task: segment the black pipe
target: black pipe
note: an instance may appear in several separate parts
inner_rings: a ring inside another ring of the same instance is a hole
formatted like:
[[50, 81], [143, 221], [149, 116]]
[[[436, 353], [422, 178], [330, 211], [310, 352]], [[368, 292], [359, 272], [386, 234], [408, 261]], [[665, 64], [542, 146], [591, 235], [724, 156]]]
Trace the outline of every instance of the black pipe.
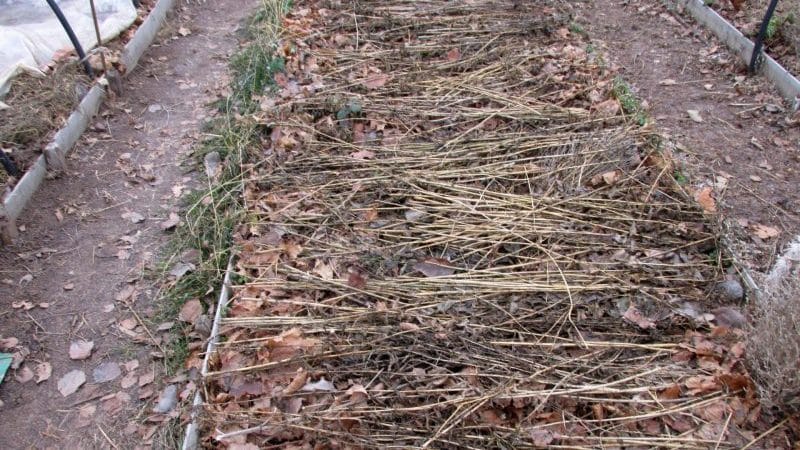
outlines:
[[763, 43], [768, 27], [777, 5], [778, 0], [772, 0], [768, 7], [766, 14], [761, 24], [759, 32], [756, 38], [755, 44], [749, 67], [749, 74], [755, 74], [761, 55]]
[[19, 176], [20, 172], [19, 171], [14, 163], [2, 149], [0, 149], [0, 163], [4, 168], [7, 173], [11, 176], [15, 177]]
[[74, 33], [71, 27], [59, 7], [55, 2], [55, 0], [47, 0], [48, 4], [51, 8], [66, 32], [75, 49], [80, 61], [82, 62], [86, 72], [89, 76], [93, 78], [94, 74], [80, 43]]

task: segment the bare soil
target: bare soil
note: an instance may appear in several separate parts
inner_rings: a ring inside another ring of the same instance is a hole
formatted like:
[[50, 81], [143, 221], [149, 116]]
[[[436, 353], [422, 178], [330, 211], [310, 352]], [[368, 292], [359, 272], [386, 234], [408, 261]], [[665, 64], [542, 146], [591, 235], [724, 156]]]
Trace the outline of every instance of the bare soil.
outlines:
[[[17, 242], [0, 250], [0, 336], [17, 338], [19, 343], [7, 352], [29, 352], [20, 369], [10, 371], [0, 387], [0, 421], [5, 448], [134, 448], [150, 441], [158, 423], [146, 421], [165, 383], [174, 382], [185, 396], [191, 386], [185, 377], [163, 380], [165, 337], [151, 327], [152, 337], [141, 325], [150, 324], [158, 310], [157, 287], [145, 277], [160, 256], [170, 236], [159, 225], [179, 208], [181, 198], [196, 185], [191, 164], [182, 165], [202, 138], [202, 125], [213, 113], [208, 106], [227, 83], [227, 62], [237, 44], [236, 29], [244, 17], [253, 11], [257, 1], [210, 0], [180, 5], [157, 43], [148, 51], [138, 67], [125, 82], [125, 94], [108, 102], [69, 159], [67, 172], [43, 185], [19, 220], [21, 234]], [[56, 383], [68, 372], [78, 369], [86, 373], [87, 382], [76, 393], [63, 397]], [[92, 372], [102, 363], [119, 363], [122, 373], [113, 381], [95, 383]], [[95, 343], [90, 359], [73, 361], [68, 355], [71, 342], [83, 339]], [[33, 369], [45, 361], [52, 366], [52, 376], [40, 383], [25, 380], [24, 368]]]
[[[617, 0], [597, 0], [576, 6], [579, 23], [585, 24], [591, 44], [602, 49], [647, 107], [658, 128], [677, 144], [674, 152], [685, 165], [676, 169], [676, 176], [685, 178], [688, 188], [697, 191], [710, 185], [719, 211], [737, 225], [745, 260], [754, 270], [768, 270], [776, 254], [792, 236], [800, 232], [800, 194], [795, 187], [800, 180], [798, 142], [800, 138], [800, 115], [784, 108], [784, 102], [771, 85], [760, 77], [747, 78], [745, 66], [712, 35], [689, 17], [676, 14], [656, 0], [623, 1]], [[759, 225], [776, 228], [781, 232], [778, 237], [762, 238], [757, 235]], [[703, 122], [692, 121], [687, 110], [698, 111]]]

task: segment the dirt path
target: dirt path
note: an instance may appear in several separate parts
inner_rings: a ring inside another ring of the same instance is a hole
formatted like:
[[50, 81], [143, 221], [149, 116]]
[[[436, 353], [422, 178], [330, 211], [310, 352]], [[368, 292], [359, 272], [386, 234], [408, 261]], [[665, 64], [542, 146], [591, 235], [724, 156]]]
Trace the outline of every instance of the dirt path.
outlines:
[[[744, 232], [738, 237], [744, 244], [745, 259], [757, 270], [767, 270], [785, 242], [800, 231], [800, 195], [796, 188], [800, 175], [796, 143], [800, 137], [800, 115], [783, 111], [780, 96], [761, 78], [745, 78], [744, 66], [719, 41], [688, 17], [670, 11], [657, 1], [596, 0], [577, 10], [578, 21], [586, 27], [591, 44], [602, 48], [613, 64], [618, 65], [625, 80], [631, 84], [636, 95], [647, 102], [657, 127], [680, 145], [673, 151], [686, 165], [676, 169], [692, 189], [713, 188], [713, 196], [719, 209], [742, 226]], [[703, 122], [695, 122], [689, 117], [688, 110], [697, 110]], [[781, 234], [776, 237], [771, 236], [773, 227]], [[759, 231], [767, 231], [759, 238]]]
[[[0, 336], [19, 340], [4, 340], [8, 352], [28, 353], [20, 370], [10, 371], [0, 389], [0, 424], [5, 448], [106, 448], [133, 448], [146, 440], [155, 427], [139, 427], [166, 382], [161, 376], [165, 368], [158, 348], [138, 322], [150, 320], [157, 309], [154, 299], [155, 288], [142, 278], [154, 266], [169, 236], [160, 225], [179, 208], [180, 199], [196, 184], [191, 169], [182, 164], [201, 138], [203, 121], [213, 113], [206, 107], [227, 84], [227, 62], [237, 43], [236, 28], [255, 7], [257, 0], [209, 0], [181, 5], [159, 39], [127, 81], [124, 96], [106, 104], [91, 131], [86, 134], [70, 158], [68, 173], [45, 183], [19, 221], [22, 231], [16, 244], [0, 249]], [[58, 391], [58, 381], [72, 370], [83, 370], [88, 381], [75, 393], [65, 397]], [[69, 359], [70, 343], [79, 340], [93, 341], [92, 355], [84, 360]], [[44, 368], [49, 362], [53, 373], [45, 382], [25, 381], [29, 369]], [[112, 381], [97, 383], [95, 375], [113, 377]]]

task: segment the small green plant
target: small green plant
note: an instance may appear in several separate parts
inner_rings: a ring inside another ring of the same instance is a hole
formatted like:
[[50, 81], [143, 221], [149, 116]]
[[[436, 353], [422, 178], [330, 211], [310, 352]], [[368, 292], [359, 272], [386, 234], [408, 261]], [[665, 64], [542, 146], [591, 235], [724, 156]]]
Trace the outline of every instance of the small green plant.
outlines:
[[586, 36], [587, 34], [585, 30], [581, 25], [576, 22], [571, 22], [568, 27], [568, 30], [572, 33], [583, 36]]
[[779, 16], [773, 16], [770, 20], [767, 25], [765, 36], [765, 40], [771, 40], [776, 38], [783, 34], [784, 27], [788, 24], [793, 24], [795, 21], [793, 13], [790, 12], [786, 14]]
[[689, 181], [688, 176], [681, 171], [677, 170], [673, 173], [673, 177], [678, 184], [680, 185], [684, 185], [688, 184]]
[[647, 123], [647, 114], [639, 100], [632, 91], [628, 83], [624, 81], [620, 76], [614, 79], [612, 90], [612, 94], [619, 102], [624, 113], [632, 117], [633, 119], [638, 125], [643, 126]]

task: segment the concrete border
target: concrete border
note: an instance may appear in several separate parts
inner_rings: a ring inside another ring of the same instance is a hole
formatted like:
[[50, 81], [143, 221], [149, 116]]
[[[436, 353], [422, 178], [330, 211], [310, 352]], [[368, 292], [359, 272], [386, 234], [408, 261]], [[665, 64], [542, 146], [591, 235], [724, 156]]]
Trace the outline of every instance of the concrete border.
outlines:
[[208, 373], [210, 356], [215, 349], [219, 339], [219, 328], [223, 310], [227, 307], [230, 300], [231, 292], [231, 275], [233, 271], [233, 265], [234, 257], [231, 256], [228, 263], [216, 308], [212, 329], [208, 340], [201, 370], [201, 378], [197, 384], [197, 390], [193, 400], [191, 416], [191, 421], [187, 426], [182, 446], [182, 450], [194, 450], [198, 448], [199, 438], [199, 424], [197, 423], [201, 410], [203, 402], [203, 397], [201, 393], [203, 380]]
[[129, 74], [137, 64], [139, 60], [145, 51], [152, 43], [166, 18], [167, 13], [174, 6], [175, 0], [159, 0], [156, 5], [136, 32], [133, 38], [125, 47], [120, 58], [125, 70], [125, 75]]
[[[46, 176], [47, 172], [64, 170], [66, 157], [98, 111], [107, 94], [109, 80], [103, 75], [83, 98], [78, 106], [69, 117], [66, 124], [56, 133], [50, 143], [46, 145], [43, 152], [14, 187], [11, 193], [5, 196], [0, 204], [0, 237], [3, 242], [11, 242], [17, 235], [16, 221]], [[159, 0], [156, 5], [124, 48], [121, 58], [125, 68], [125, 74], [129, 74], [135, 67], [141, 57], [154, 40], [169, 11], [175, 4], [175, 0]]]
[[[702, 0], [680, 0], [685, 9], [699, 22], [707, 27], [748, 65], [750, 61], [755, 45], [736, 28], [710, 7], [705, 5]], [[772, 82], [784, 98], [789, 101], [793, 110], [797, 110], [800, 105], [800, 81], [790, 73], [771, 57], [763, 52], [764, 58], [759, 71]]]

